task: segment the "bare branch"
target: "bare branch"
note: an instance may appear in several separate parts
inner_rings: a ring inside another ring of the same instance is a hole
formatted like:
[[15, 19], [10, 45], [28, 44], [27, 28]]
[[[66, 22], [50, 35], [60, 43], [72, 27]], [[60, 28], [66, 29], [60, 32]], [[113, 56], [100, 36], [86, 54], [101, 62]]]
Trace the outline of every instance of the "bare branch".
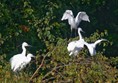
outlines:
[[31, 81], [37, 73], [42, 66], [44, 61], [46, 57], [45, 55], [44, 58], [42, 60], [41, 64], [39, 66], [30, 79], [29, 82], [31, 82]]
[[46, 79], [43, 81], [41, 82], [43, 83], [47, 83], [51, 80], [55, 79], [55, 77], [49, 77], [51, 78]]
[[45, 75], [42, 79], [43, 80], [55, 70], [63, 67], [71, 65], [73, 63], [69, 63], [69, 64], [58, 66], [55, 67]]
[[53, 52], [56, 48], [56, 46], [52, 51], [51, 53], [49, 52], [44, 56], [41, 62], [41, 63], [37, 69], [31, 77], [29, 81], [29, 83], [31, 82], [34, 77], [38, 72], [39, 70], [42, 66], [46, 57], [47, 56]]

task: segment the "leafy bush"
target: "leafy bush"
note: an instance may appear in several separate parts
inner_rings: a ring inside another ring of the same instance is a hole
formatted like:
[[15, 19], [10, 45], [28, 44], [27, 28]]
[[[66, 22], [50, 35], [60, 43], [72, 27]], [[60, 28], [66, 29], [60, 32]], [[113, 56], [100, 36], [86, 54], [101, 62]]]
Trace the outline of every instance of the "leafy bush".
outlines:
[[[118, 62], [117, 57], [110, 57], [118, 55], [117, 48], [117, 22], [116, 18], [118, 14], [117, 9], [117, 0], [112, 1], [106, 0], [95, 0], [97, 1], [89, 0], [70, 0], [66, 1], [64, 0], [60, 1], [56, 0], [55, 1], [51, 0], [43, 0], [45, 1], [39, 0], [18, 0], [20, 1], [14, 0], [10, 1], [6, 0], [1, 0], [0, 3], [0, 59], [0, 82], [4, 83], [8, 82], [11, 83], [18, 82], [22, 83], [31, 82], [38, 82], [36, 83], [45, 82], [89, 82], [118, 82], [118, 72], [117, 68]], [[70, 41], [79, 39], [80, 37], [70, 38], [70, 30], [69, 26], [66, 21], [61, 22], [61, 18], [63, 14], [66, 9], [70, 9], [73, 10], [73, 13], [76, 14], [80, 11], [86, 11], [90, 17], [91, 23], [82, 22], [80, 26], [86, 33], [83, 34], [83, 36], [87, 42], [94, 42], [98, 39], [105, 38], [109, 40], [109, 42], [104, 42], [100, 44], [97, 49], [97, 55], [92, 57], [91, 58], [86, 47], [75, 57], [68, 56], [67, 45]], [[18, 45], [25, 41], [35, 47], [27, 50], [37, 56], [35, 60], [34, 60], [24, 69], [16, 76], [10, 69], [9, 59], [15, 54], [21, 52], [21, 46]]]

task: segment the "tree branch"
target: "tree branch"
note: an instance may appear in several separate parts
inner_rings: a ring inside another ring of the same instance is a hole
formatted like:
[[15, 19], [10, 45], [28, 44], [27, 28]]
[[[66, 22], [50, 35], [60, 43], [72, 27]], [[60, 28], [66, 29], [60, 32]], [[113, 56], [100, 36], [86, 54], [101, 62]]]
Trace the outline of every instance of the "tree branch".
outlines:
[[31, 81], [37, 73], [42, 66], [44, 61], [46, 57], [47, 56], [44, 56], [40, 65], [39, 66], [30, 79], [29, 82], [31, 82]]
[[42, 60], [41, 63], [37, 69], [31, 77], [29, 81], [29, 83], [30, 83], [39, 70], [42, 66], [47, 55], [49, 55], [49, 53], [51, 54], [56, 48], [56, 46], [52, 51], [51, 53], [49, 52], [45, 55]]
[[57, 66], [55, 67], [45, 75], [42, 79], [43, 80], [55, 70], [59, 68], [71, 65], [73, 63], [70, 63], [66, 65]]

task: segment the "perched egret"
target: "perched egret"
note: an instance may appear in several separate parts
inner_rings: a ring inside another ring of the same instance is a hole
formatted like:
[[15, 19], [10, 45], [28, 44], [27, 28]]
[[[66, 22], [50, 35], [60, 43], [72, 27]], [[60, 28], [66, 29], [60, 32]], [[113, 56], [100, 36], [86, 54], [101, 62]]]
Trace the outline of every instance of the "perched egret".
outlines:
[[109, 41], [105, 39], [101, 39], [97, 40], [97, 41], [93, 43], [89, 43], [85, 42], [84, 43], [87, 47], [91, 56], [96, 55], [96, 52], [95, 48], [96, 50], [96, 45], [102, 41]]
[[32, 54], [31, 53], [27, 54], [26, 59], [24, 59], [24, 64], [22, 65], [26, 66], [29, 62], [30, 63], [32, 57], [36, 57]]
[[18, 64], [20, 60], [26, 57], [26, 48], [24, 48], [31, 45], [29, 45], [25, 42], [23, 42], [22, 45], [22, 50], [23, 50], [21, 54], [17, 54], [15, 55], [10, 59], [11, 69], [14, 70], [14, 68], [17, 64], [17, 62]]
[[14, 60], [18, 62], [14, 62], [17, 64], [14, 65], [12, 70], [15, 72], [22, 70], [25, 66], [26, 67], [27, 64], [30, 63], [31, 59], [31, 57], [36, 57], [30, 53], [26, 56], [24, 57], [21, 56], [16, 58], [18, 60]]
[[76, 56], [78, 53], [79, 52], [81, 51], [84, 46], [84, 39], [83, 39], [81, 34], [80, 31], [85, 32], [80, 28], [78, 28], [79, 40], [70, 42], [67, 47], [67, 49], [70, 53], [69, 56], [74, 55]]
[[70, 10], [66, 10], [64, 14], [63, 15], [61, 20], [63, 21], [64, 20], [68, 20], [68, 22], [71, 27], [70, 26], [71, 30], [72, 33], [72, 29], [77, 29], [79, 25], [82, 20], [85, 21], [86, 21], [90, 22], [89, 17], [86, 13], [86, 12], [81, 11], [83, 12], [78, 12], [77, 16], [74, 18], [73, 12]]

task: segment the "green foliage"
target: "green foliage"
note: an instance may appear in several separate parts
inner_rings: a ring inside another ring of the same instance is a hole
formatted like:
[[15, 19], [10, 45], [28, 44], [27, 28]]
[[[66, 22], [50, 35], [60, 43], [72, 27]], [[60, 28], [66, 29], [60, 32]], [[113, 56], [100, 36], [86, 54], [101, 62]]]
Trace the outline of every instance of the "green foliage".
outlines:
[[[42, 58], [46, 55], [46, 57], [42, 66], [32, 80], [34, 82], [38, 83], [43, 82], [47, 83], [48, 82], [74, 82], [78, 83], [85, 82], [89, 83], [98, 82], [102, 83], [103, 82], [116, 83], [118, 80], [118, 71], [117, 69], [118, 61], [117, 57], [110, 57], [118, 54], [117, 49], [118, 47], [117, 42], [118, 38], [117, 36], [118, 28], [117, 21], [116, 17], [118, 17], [117, 0], [112, 1], [106, 0], [95, 0], [97, 1], [89, 0], [66, 0], [68, 1], [62, 0], [63, 1], [55, 0], [28, 0], [14, 0], [10, 1], [6, 0], [1, 0], [0, 3], [0, 59], [0, 82], [5, 83], [9, 82], [10, 83], [16, 83], [14, 82], [24, 83], [28, 82], [31, 76], [41, 63]], [[98, 45], [97, 52], [97, 56], [90, 57], [87, 48], [83, 49], [76, 57], [72, 57], [68, 56], [67, 46], [70, 41], [79, 39], [80, 37], [70, 38], [70, 27], [66, 21], [61, 22], [61, 18], [63, 14], [66, 9], [71, 9], [75, 15], [80, 11], [86, 11], [90, 18], [91, 23], [82, 22], [80, 26], [86, 33], [83, 33], [86, 42], [95, 42], [97, 39], [104, 38], [109, 40], [109, 42], [103, 42]], [[27, 50], [36, 55], [36, 59], [31, 62], [25, 69], [20, 72], [17, 77], [10, 69], [9, 59], [15, 54], [21, 52], [21, 47], [22, 46], [18, 47], [25, 41], [35, 47]], [[107, 56], [112, 58], [105, 57]]]
[[110, 60], [111, 65], [116, 67], [117, 69], [118, 67], [118, 57], [111, 57]]

